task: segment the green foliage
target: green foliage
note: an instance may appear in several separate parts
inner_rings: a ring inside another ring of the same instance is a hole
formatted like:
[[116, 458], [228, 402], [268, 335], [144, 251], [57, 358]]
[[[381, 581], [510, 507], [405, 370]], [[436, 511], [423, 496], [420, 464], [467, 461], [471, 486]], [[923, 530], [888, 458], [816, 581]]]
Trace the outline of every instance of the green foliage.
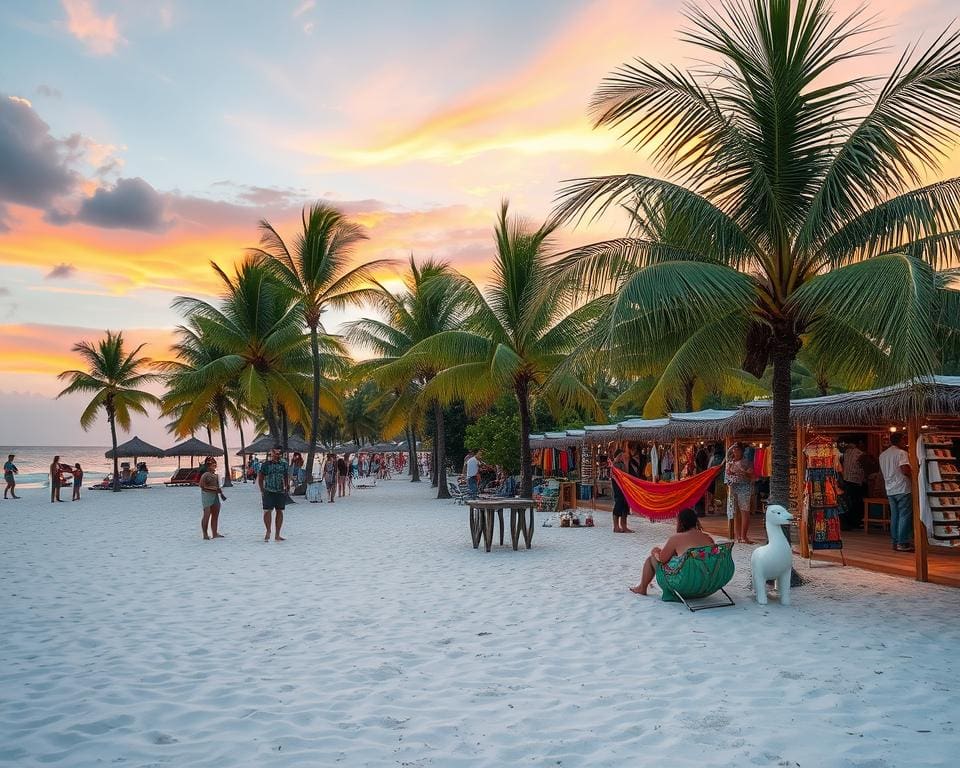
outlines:
[[483, 415], [472, 424], [466, 427], [464, 444], [471, 451], [482, 450], [484, 463], [501, 466], [509, 474], [517, 474], [520, 469], [520, 414], [515, 411], [511, 413], [494, 412]]

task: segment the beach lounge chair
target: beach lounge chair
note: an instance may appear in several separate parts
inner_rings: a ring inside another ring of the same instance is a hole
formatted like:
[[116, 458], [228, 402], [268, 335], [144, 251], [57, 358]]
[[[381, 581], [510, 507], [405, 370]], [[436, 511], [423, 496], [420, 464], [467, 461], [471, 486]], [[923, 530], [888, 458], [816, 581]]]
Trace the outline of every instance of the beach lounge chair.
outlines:
[[457, 484], [448, 481], [448, 488], [452, 498], [458, 504], [464, 504], [467, 499], [467, 495], [463, 489]]
[[190, 486], [199, 484], [200, 473], [198, 469], [194, 467], [188, 468], [181, 468], [176, 471], [169, 481], [165, 481], [163, 485], [170, 486]]
[[[662, 600], [668, 602], [681, 602], [692, 612], [712, 608], [734, 606], [734, 602], [724, 588], [730, 581], [734, 573], [734, 563], [732, 557], [733, 541], [691, 548], [678, 557], [673, 564], [658, 564], [656, 568], [656, 580], [662, 591]], [[716, 592], [722, 592], [727, 602], [702, 602]]]

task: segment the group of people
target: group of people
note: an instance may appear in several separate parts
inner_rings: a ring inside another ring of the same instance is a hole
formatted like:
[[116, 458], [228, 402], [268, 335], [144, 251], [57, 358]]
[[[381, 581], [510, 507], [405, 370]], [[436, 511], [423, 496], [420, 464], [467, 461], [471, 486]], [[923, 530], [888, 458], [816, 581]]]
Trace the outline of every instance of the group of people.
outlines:
[[62, 485], [72, 485], [73, 492], [71, 501], [76, 501], [80, 499], [83, 476], [83, 471], [79, 463], [75, 463], [72, 468], [67, 464], [61, 464], [59, 455], [54, 457], [49, 468], [49, 472], [51, 495], [51, 503], [63, 501], [60, 497]]
[[[282, 458], [280, 447], [275, 447], [269, 453], [267, 459], [262, 462], [257, 461], [258, 466], [256, 478], [261, 495], [265, 532], [264, 541], [269, 541], [272, 535], [275, 541], [285, 541], [281, 534], [284, 511], [289, 497], [291, 474], [290, 464]], [[219, 530], [219, 516], [221, 509], [221, 502], [226, 500], [217, 471], [217, 459], [209, 456], [204, 462], [204, 471], [200, 478], [199, 486], [202, 506], [201, 530], [204, 540], [212, 540], [225, 537]]]

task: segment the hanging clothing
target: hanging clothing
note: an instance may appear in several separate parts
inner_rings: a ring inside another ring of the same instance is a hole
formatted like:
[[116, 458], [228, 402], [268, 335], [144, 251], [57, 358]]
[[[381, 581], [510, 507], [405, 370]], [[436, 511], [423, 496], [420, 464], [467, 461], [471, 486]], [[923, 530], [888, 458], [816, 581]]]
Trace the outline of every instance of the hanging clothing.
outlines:
[[650, 462], [652, 469], [652, 479], [655, 481], [659, 480], [660, 476], [660, 460], [657, 446], [655, 445], [651, 448], [650, 455]]

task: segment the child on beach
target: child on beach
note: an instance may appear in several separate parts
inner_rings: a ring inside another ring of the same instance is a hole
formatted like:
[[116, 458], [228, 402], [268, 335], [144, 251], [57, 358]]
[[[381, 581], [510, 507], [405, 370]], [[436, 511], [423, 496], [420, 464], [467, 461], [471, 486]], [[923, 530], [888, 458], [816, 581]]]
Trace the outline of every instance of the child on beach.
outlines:
[[8, 491], [13, 499], [21, 498], [15, 494], [16, 476], [18, 469], [14, 463], [15, 454], [9, 454], [7, 462], [5, 462], [3, 469], [5, 485], [4, 495], [4, 499], [8, 499]]
[[73, 479], [73, 488], [72, 501], [80, 500], [80, 494], [83, 477], [83, 471], [79, 463], [75, 463], [72, 473]]
[[220, 500], [227, 500], [222, 491], [217, 473], [217, 461], [211, 457], [206, 459], [205, 470], [200, 479], [199, 483], [203, 511], [201, 526], [202, 534], [205, 541], [225, 537], [217, 531], [220, 509]]

